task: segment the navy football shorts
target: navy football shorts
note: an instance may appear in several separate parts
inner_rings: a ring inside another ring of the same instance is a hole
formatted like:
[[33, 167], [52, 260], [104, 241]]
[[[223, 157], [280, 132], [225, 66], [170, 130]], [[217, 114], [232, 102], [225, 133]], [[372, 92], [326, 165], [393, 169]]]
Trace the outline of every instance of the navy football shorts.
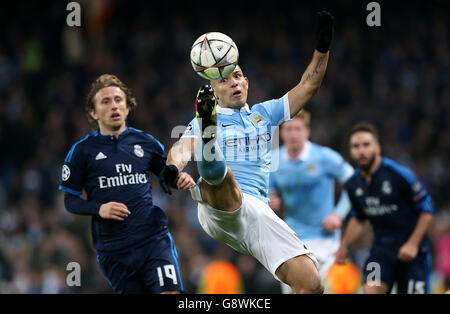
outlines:
[[422, 250], [419, 247], [419, 252], [414, 260], [408, 263], [398, 260], [398, 250], [389, 249], [378, 247], [373, 247], [365, 264], [363, 273], [364, 282], [375, 279], [377, 270], [379, 270], [381, 281], [387, 284], [389, 293], [396, 282], [398, 294], [425, 294], [429, 293], [432, 267], [431, 260], [431, 254], [429, 250]]
[[169, 232], [160, 236], [140, 247], [131, 249], [127, 252], [115, 255], [110, 255], [98, 254], [97, 259], [98, 263], [108, 281], [115, 293], [124, 294], [136, 294], [153, 293], [157, 294], [166, 291], [179, 291], [184, 292], [178, 262], [178, 258], [173, 239]]

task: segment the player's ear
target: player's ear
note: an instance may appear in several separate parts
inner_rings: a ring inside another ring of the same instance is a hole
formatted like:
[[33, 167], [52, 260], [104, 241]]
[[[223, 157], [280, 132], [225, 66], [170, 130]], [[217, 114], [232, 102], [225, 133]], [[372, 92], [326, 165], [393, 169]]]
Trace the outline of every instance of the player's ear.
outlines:
[[92, 119], [97, 120], [98, 120], [98, 117], [95, 111], [95, 109], [91, 109], [89, 113]]

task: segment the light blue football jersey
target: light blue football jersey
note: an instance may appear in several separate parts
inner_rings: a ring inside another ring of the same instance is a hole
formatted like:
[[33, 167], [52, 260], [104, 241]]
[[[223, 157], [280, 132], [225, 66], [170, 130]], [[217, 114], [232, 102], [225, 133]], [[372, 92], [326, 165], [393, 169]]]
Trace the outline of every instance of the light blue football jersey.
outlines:
[[[331, 237], [337, 238], [339, 235], [338, 231], [330, 233], [324, 231], [322, 225], [323, 220], [335, 210], [334, 203], [334, 185], [335, 179], [343, 184], [353, 173], [353, 168], [338, 153], [331, 149], [308, 141], [301, 153], [295, 160], [290, 159], [284, 146], [277, 150], [272, 151], [274, 155], [278, 154], [280, 160], [279, 169], [270, 175], [270, 189], [272, 193], [275, 189], [283, 200], [285, 220], [288, 225], [298, 234], [301, 239]], [[338, 214], [344, 218], [351, 208], [348, 196], [343, 189]]]
[[[243, 107], [239, 109], [216, 107], [218, 127], [217, 136], [217, 142], [220, 146], [227, 165], [232, 171], [241, 188], [242, 192], [256, 197], [268, 204], [268, 197], [269, 177], [271, 166], [271, 154], [275, 131], [281, 123], [290, 119], [289, 103], [287, 93], [282, 98], [271, 100], [253, 105], [251, 110], [247, 104]], [[189, 137], [194, 136], [199, 138], [199, 126], [198, 119], [194, 118], [190, 123], [186, 131], [182, 137]], [[276, 137], [274, 142], [278, 143], [278, 137]]]

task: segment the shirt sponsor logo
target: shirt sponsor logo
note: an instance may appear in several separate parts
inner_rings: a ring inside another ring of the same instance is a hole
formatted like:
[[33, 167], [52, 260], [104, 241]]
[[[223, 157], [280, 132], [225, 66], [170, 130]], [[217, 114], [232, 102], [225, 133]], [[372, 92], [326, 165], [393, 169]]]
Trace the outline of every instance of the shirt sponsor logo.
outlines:
[[103, 176], [98, 177], [99, 182], [99, 186], [101, 189], [114, 187], [128, 185], [140, 184], [144, 184], [148, 182], [147, 178], [145, 174], [138, 173], [134, 173], [134, 174], [123, 175], [121, 174], [118, 176], [109, 177]]
[[128, 185], [143, 184], [148, 183], [147, 177], [145, 173], [132, 173], [132, 164], [125, 165], [127, 164], [115, 164], [115, 168], [119, 175], [115, 176], [108, 177], [106, 176], [102, 176], [98, 177], [100, 190], [101, 189], [115, 187]]
[[[248, 136], [244, 137], [229, 138], [225, 140], [225, 144], [227, 147], [242, 146], [246, 146], [248, 147], [254, 145], [267, 144], [271, 139], [271, 134], [268, 132], [260, 135], [256, 135], [253, 137]], [[248, 148], [247, 151], [249, 150]]]
[[380, 199], [377, 197], [365, 197], [366, 207], [364, 208], [364, 212], [369, 216], [382, 216], [391, 214], [396, 211], [398, 210], [398, 206], [395, 204], [380, 204]]

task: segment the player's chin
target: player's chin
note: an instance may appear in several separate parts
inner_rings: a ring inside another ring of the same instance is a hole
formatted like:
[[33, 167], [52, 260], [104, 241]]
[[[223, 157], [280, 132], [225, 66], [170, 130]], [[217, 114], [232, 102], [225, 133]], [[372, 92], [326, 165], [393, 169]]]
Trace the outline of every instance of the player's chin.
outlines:
[[359, 167], [360, 168], [364, 170], [369, 170], [371, 167], [373, 163], [373, 159], [368, 158], [358, 159], [357, 163]]
[[230, 103], [233, 108], [238, 109], [242, 108], [245, 104], [245, 100], [242, 99], [242, 97], [232, 97]]
[[121, 120], [119, 121], [112, 121], [109, 126], [110, 126], [111, 129], [115, 131], [119, 130], [124, 124], [126, 122]]

